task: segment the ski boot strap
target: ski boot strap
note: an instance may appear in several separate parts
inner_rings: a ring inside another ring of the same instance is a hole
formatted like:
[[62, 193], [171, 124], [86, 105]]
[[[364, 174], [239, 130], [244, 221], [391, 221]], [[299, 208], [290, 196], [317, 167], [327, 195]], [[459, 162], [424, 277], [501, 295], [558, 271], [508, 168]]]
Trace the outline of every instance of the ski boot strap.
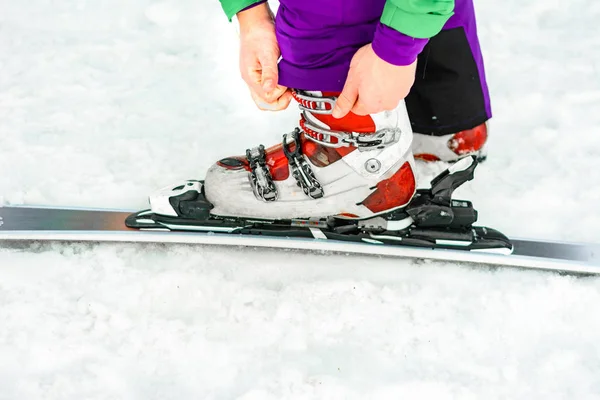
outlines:
[[301, 111], [301, 119], [299, 123], [300, 127], [305, 133], [307, 138], [324, 146], [333, 148], [348, 147], [355, 147], [362, 151], [376, 149], [381, 149], [394, 144], [400, 140], [401, 132], [400, 128], [384, 128], [372, 133], [349, 132], [332, 130], [319, 126], [310, 115], [313, 114], [319, 114], [332, 115], [337, 97], [329, 96], [317, 96], [304, 91], [294, 90], [292, 94], [294, 98], [298, 103]]

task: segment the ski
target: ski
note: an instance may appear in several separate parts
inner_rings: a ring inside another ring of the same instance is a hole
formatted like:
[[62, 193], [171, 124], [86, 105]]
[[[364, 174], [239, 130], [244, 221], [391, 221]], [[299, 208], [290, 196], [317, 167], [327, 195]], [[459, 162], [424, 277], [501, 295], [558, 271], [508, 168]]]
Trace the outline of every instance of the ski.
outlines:
[[163, 189], [150, 198], [151, 209], [142, 211], [28, 206], [0, 206], [0, 243], [9, 246], [13, 243], [42, 241], [93, 242], [166, 243], [259, 247], [426, 259], [528, 268], [590, 274], [600, 274], [600, 245], [510, 238], [491, 228], [472, 225], [477, 219], [477, 212], [469, 201], [452, 199], [452, 192], [463, 183], [472, 179], [477, 162], [474, 158], [456, 164], [433, 179], [430, 189], [420, 189], [406, 209], [365, 220], [357, 220], [333, 217], [279, 220], [215, 216], [210, 213], [212, 206], [203, 196], [203, 181], [189, 181]]
[[600, 274], [600, 245], [514, 238], [509, 239], [513, 246], [511, 254], [492, 250], [466, 250], [458, 248], [431, 248], [360, 241], [347, 241], [316, 237], [312, 232], [303, 236], [271, 236], [209, 231], [199, 232], [131, 228], [125, 225], [125, 219], [132, 216], [131, 210], [114, 210], [20, 206], [0, 207], [1, 224], [0, 229], [0, 245], [8, 247], [23, 243], [44, 242], [150, 243], [189, 244], [284, 249], [421, 259], [502, 266], [586, 274]]

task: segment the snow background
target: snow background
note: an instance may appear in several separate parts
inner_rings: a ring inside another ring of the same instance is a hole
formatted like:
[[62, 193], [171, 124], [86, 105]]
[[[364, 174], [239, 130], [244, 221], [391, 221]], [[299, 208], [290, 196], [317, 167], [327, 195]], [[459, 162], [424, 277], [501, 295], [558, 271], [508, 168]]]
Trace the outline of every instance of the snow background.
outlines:
[[[33, 249], [0, 249], [0, 400], [9, 399], [343, 399], [432, 398], [441, 399], [600, 398], [600, 314], [593, 311], [600, 302], [600, 280], [529, 271], [505, 270], [431, 262], [211, 247], [85, 244], [68, 246], [46, 245]], [[176, 180], [200, 177], [212, 162], [223, 156], [240, 153], [248, 146], [274, 143], [296, 123], [296, 109], [276, 114], [256, 111], [238, 74], [236, 32], [224, 17], [216, 0], [116, 1], [58, 0], [0, 1], [0, 202], [143, 209], [148, 193]], [[600, 4], [591, 0], [476, 2], [479, 26], [494, 110], [488, 160], [476, 170], [476, 179], [456, 193], [472, 200], [480, 212], [480, 221], [509, 235], [600, 242], [600, 37], [597, 33]], [[440, 165], [423, 167], [424, 176], [444, 168]]]

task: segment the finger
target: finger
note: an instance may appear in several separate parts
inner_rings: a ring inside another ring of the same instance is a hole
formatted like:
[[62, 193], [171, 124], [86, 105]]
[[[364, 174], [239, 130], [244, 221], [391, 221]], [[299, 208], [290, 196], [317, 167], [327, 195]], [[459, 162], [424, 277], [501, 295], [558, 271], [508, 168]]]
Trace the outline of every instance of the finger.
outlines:
[[349, 77], [342, 91], [337, 100], [334, 108], [332, 114], [334, 118], [341, 118], [348, 114], [354, 105], [358, 97], [358, 86]]
[[244, 81], [251, 91], [258, 93], [262, 93], [263, 92], [261, 84], [261, 69], [259, 64], [254, 65], [250, 65], [245, 68], [247, 69], [242, 69], [242, 77]]
[[253, 94], [258, 101], [265, 103], [273, 103], [279, 100], [282, 96], [287, 95], [285, 96], [291, 97], [291, 90], [286, 87], [278, 85], [271, 93], [265, 94], [259, 85], [257, 89], [253, 88], [250, 89]]
[[291, 91], [287, 91], [281, 96], [273, 101], [270, 101], [266, 99], [259, 94], [251, 90], [251, 96], [258, 108], [264, 111], [279, 111], [287, 108], [290, 103], [292, 98]]
[[[263, 75], [270, 75], [265, 71], [263, 71], [263, 67], [258, 57], [251, 61], [245, 60], [240, 61], [240, 65], [241, 75], [244, 81], [250, 89], [264, 97], [278, 98], [287, 88], [276, 85], [275, 88], [271, 88], [268, 84], [269, 91], [274, 93], [269, 93], [264, 90], [263, 79]], [[274, 69], [275, 75], [277, 75], [277, 69]]]
[[262, 88], [265, 93], [269, 93], [273, 91], [277, 86], [278, 80], [277, 57], [271, 52], [265, 52], [260, 54], [259, 55], [259, 61], [261, 65], [261, 84]]
[[291, 102], [293, 98], [291, 90], [287, 89], [277, 100], [277, 104], [278, 106], [277, 110], [282, 110], [287, 108]]
[[276, 100], [271, 103], [270, 102], [271, 110], [272, 111], [278, 111], [283, 110], [287, 108], [291, 102], [293, 98], [291, 91], [292, 90], [289, 90], [284, 93]]
[[363, 103], [359, 97], [355, 104], [354, 105], [351, 110], [354, 114], [363, 116], [375, 113], [376, 112], [373, 112], [372, 108]]
[[270, 101], [274, 101], [282, 96], [288, 91], [290, 91], [290, 95], [291, 95], [291, 91], [286, 87], [285, 86], [277, 85], [273, 91], [264, 95], [265, 99], [269, 100]]
[[255, 91], [251, 90], [251, 96], [257, 107], [261, 110], [266, 111], [272, 110], [276, 107], [260, 95], [255, 92]]

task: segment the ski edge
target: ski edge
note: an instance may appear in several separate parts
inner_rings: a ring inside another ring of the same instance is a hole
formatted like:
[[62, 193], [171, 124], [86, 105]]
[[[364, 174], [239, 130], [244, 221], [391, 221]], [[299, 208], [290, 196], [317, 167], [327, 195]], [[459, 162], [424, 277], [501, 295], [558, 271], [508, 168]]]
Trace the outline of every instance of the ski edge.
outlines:
[[550, 271], [584, 274], [600, 274], [600, 266], [576, 260], [536, 257], [513, 254], [509, 255], [497, 254], [490, 250], [480, 251], [475, 250], [469, 251], [445, 249], [436, 249], [402, 246], [391, 246], [368, 243], [353, 243], [322, 239], [252, 236], [209, 233], [145, 230], [133, 231], [0, 231], [0, 242], [18, 241], [37, 242], [60, 242], [135, 243], [206, 245], [301, 250], [308, 251], [385, 256], [412, 259], [428, 259], [445, 262], [459, 262]]

